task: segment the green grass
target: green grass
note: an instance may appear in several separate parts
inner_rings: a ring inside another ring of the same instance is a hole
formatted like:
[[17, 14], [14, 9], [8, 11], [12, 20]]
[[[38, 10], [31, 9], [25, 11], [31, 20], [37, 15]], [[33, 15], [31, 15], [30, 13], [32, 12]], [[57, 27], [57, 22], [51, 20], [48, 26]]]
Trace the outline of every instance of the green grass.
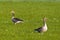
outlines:
[[[57, 3], [53, 2], [54, 3], [48, 2], [0, 2], [0, 40], [60, 40], [60, 3], [56, 2]], [[35, 33], [34, 30], [34, 29], [42, 26], [43, 24], [42, 23], [42, 19], [45, 15], [47, 18], [48, 31], [43, 34], [43, 35], [39, 33]], [[17, 13], [15, 13], [15, 17], [20, 18], [24, 20], [24, 23], [18, 24], [16, 25], [12, 23], [11, 19], [11, 15], [10, 11], [13, 10]]]

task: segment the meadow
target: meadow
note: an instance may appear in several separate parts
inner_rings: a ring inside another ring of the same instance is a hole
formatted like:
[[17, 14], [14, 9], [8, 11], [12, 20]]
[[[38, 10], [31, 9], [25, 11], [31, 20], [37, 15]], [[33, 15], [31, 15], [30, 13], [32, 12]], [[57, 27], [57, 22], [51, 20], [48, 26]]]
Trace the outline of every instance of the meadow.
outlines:
[[[21, 2], [13, 2], [9, 1], [11, 2], [0, 2], [0, 40], [60, 40], [60, 3], [58, 2], [25, 2], [27, 1]], [[45, 15], [47, 18], [48, 31], [46, 32], [42, 35], [41, 34], [41, 33], [34, 32], [34, 29], [42, 26], [43, 24], [42, 18], [44, 17]], [[16, 24], [16, 25], [11, 21], [11, 17], [12, 17], [10, 12], [12, 11], [10, 10], [14, 10], [15, 12], [15, 17], [20, 18], [24, 20], [24, 23]]]

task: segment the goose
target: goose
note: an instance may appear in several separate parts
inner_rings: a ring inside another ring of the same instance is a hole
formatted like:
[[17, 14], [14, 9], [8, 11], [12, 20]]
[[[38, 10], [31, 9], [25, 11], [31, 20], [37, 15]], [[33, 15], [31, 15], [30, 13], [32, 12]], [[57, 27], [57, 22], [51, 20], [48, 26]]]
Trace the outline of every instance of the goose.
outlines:
[[36, 29], [34, 30], [37, 32], [42, 33], [47, 31], [47, 26], [46, 21], [46, 17], [44, 17], [43, 20], [43, 26]]
[[12, 15], [12, 22], [16, 24], [18, 23], [22, 23], [24, 21], [21, 19], [13, 17], [15, 16], [15, 12], [13, 11], [11, 11]]

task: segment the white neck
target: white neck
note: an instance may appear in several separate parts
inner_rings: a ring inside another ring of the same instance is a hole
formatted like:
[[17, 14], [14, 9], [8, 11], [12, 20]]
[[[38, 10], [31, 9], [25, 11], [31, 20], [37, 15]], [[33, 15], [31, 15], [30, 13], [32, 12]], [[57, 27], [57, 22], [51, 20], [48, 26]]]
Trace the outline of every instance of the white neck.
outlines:
[[15, 18], [13, 15], [12, 19]]
[[44, 24], [45, 27], [47, 27], [46, 21]]
[[43, 23], [44, 27], [47, 27], [47, 25], [45, 21]]
[[15, 15], [13, 12], [12, 14], [12, 19], [16, 17], [14, 17]]

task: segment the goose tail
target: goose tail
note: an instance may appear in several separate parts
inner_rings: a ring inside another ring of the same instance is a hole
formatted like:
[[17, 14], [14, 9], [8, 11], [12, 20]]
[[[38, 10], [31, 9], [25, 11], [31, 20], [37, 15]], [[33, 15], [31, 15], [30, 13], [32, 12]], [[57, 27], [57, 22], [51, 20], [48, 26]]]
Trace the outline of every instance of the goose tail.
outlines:
[[34, 29], [34, 32], [38, 32], [38, 29]]

